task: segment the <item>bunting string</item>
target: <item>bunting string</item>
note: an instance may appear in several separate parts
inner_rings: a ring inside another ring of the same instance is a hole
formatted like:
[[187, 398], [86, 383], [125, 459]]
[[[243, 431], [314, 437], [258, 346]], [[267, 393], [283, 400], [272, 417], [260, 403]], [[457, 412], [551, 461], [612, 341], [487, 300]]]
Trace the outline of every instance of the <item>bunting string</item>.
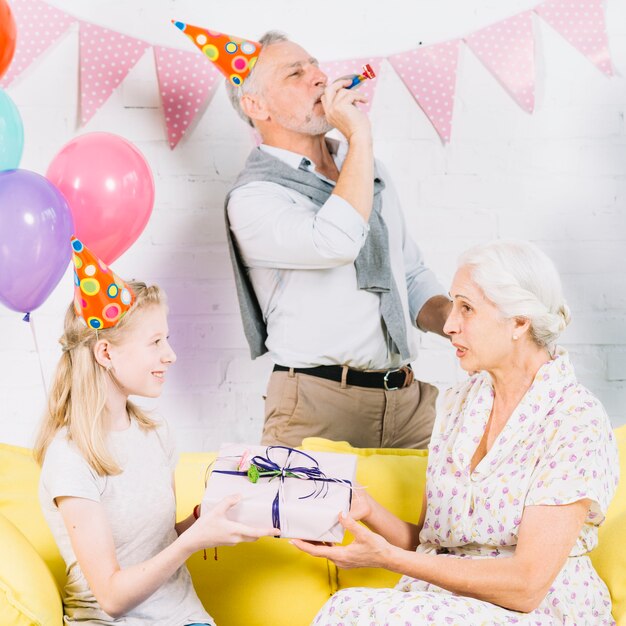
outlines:
[[[535, 107], [534, 16], [538, 16], [606, 75], [612, 76], [613, 72], [606, 30], [604, 0], [546, 0], [533, 8], [457, 38], [428, 45], [419, 44], [416, 48], [384, 57], [367, 57], [321, 62], [321, 68], [333, 80], [344, 75], [357, 73], [368, 62], [378, 76], [383, 61], [387, 61], [401, 79], [444, 143], [451, 141], [459, 51], [463, 42], [524, 111], [532, 113]], [[194, 49], [184, 50], [160, 46], [75, 18], [41, 0], [13, 0], [12, 7], [19, 34], [13, 62], [0, 82], [0, 87], [5, 88], [27, 73], [27, 69], [67, 32], [72, 24], [78, 23], [80, 66], [80, 125], [87, 125], [149, 48], [153, 50], [168, 142], [172, 150], [192, 130], [209, 105], [221, 81], [219, 72]], [[378, 80], [364, 81], [360, 89], [369, 102], [361, 105], [366, 112], [370, 111]]]

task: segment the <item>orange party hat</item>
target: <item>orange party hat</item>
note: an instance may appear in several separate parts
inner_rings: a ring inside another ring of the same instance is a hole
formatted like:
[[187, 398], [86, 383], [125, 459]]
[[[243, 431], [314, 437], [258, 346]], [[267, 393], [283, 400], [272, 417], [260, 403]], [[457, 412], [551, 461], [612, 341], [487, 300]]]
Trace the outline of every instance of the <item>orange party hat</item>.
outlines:
[[74, 301], [74, 307], [78, 316], [83, 318], [87, 326], [96, 330], [114, 327], [135, 301], [135, 295], [130, 287], [99, 259], [76, 237], [72, 237], [71, 242], [73, 254], [75, 294]]
[[242, 85], [254, 66], [262, 47], [260, 43], [235, 37], [182, 22], [172, 20], [173, 24], [189, 37], [194, 44], [207, 56], [233, 85], [238, 86]]

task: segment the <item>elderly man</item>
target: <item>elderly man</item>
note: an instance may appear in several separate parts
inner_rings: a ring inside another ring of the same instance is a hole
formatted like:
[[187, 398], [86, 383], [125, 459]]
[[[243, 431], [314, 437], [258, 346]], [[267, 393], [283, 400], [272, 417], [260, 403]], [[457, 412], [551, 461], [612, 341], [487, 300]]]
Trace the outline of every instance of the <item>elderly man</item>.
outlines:
[[[383, 166], [374, 160], [369, 119], [355, 104], [364, 101], [357, 90], [348, 90], [349, 80], [330, 84], [315, 58], [280, 33], [269, 32], [258, 42], [263, 46], [253, 70], [238, 87], [228, 82], [230, 99], [241, 116], [259, 132], [263, 143], [252, 152], [226, 200], [226, 216], [243, 320], [253, 359], [267, 351], [275, 364], [267, 389], [263, 444], [298, 445], [307, 435], [347, 441], [359, 447], [425, 447], [430, 439], [437, 391], [432, 385], [414, 380], [410, 364], [416, 355], [416, 337], [410, 326], [442, 334], [450, 303], [432, 272], [424, 264], [421, 252], [407, 233], [398, 197]], [[335, 127], [347, 140], [341, 143], [324, 137]]]

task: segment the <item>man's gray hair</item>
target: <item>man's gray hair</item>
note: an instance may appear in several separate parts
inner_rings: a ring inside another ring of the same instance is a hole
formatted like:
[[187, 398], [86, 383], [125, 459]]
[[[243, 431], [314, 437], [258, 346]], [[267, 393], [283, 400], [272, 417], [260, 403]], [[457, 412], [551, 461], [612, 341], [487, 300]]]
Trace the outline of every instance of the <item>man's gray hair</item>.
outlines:
[[[254, 123], [246, 114], [242, 109], [240, 101], [243, 95], [248, 94], [257, 94], [261, 92], [262, 87], [253, 68], [241, 85], [237, 86], [226, 80], [226, 90], [232, 106], [241, 118], [254, 128]], [[268, 31], [257, 41], [264, 47], [280, 42], [289, 41], [288, 36], [279, 31]]]
[[547, 347], [551, 352], [558, 337], [570, 322], [570, 311], [563, 297], [561, 281], [556, 268], [551, 259], [535, 245], [525, 241], [499, 240], [472, 247], [459, 257], [459, 267], [468, 266], [474, 281], [507, 319], [518, 317], [529, 319], [531, 325], [530, 334], [537, 345]]

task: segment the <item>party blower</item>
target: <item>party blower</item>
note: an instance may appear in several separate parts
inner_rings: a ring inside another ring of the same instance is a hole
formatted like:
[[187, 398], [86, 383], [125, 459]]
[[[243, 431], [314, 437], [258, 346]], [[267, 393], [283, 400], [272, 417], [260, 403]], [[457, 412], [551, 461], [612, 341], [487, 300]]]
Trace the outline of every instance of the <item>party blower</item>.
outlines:
[[362, 65], [362, 73], [360, 74], [344, 76], [337, 80], [347, 79], [351, 79], [352, 81], [350, 85], [345, 88], [350, 89], [357, 87], [366, 80], [375, 78], [375, 73], [372, 68], [369, 64]]

